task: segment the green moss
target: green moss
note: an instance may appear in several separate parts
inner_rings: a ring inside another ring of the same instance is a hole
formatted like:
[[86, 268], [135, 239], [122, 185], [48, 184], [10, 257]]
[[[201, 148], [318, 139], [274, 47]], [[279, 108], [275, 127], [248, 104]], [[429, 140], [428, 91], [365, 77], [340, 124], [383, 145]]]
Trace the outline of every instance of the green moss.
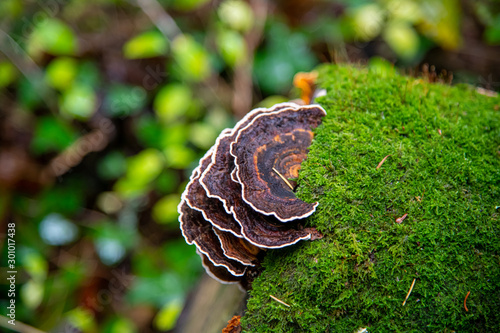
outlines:
[[[500, 328], [500, 196], [500, 98], [480, 95], [471, 87], [430, 84], [420, 79], [408, 78], [390, 72], [378, 73], [346, 66], [328, 66], [320, 68], [320, 85], [327, 89], [327, 95], [317, 100], [328, 112], [321, 126], [317, 128], [315, 139], [300, 174], [299, 196], [308, 202], [319, 201], [318, 211], [306, 222], [324, 233], [323, 239], [269, 252], [264, 262], [264, 273], [254, 282], [243, 323], [244, 331], [252, 332], [353, 332], [362, 327], [367, 327], [369, 332], [497, 332]], [[414, 279], [416, 283], [406, 303], [402, 305]], [[291, 305], [286, 307], [268, 296], [272, 295]], [[390, 155], [378, 170], [377, 165], [386, 155]], [[464, 307], [464, 300], [469, 290], [467, 312]], [[395, 219], [408, 214], [402, 223], [398, 224]]]

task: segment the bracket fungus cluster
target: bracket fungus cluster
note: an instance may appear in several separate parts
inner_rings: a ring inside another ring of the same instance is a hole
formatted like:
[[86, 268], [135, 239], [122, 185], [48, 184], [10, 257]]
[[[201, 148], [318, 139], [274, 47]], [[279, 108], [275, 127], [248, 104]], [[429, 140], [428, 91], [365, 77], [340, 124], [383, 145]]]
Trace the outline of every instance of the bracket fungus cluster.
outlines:
[[263, 250], [280, 248], [294, 244], [301, 240], [313, 240], [322, 236], [313, 228], [305, 228], [297, 222], [315, 212], [317, 203], [311, 204], [298, 199], [294, 192], [295, 183], [301, 163], [306, 157], [308, 149], [313, 139], [313, 129], [319, 125], [326, 112], [318, 105], [299, 106], [293, 103], [281, 103], [269, 109], [259, 108], [250, 112], [231, 129], [225, 129], [217, 139], [215, 144], [200, 161], [199, 165], [193, 172], [184, 192], [178, 208], [180, 215], [179, 219], [183, 235], [189, 244], [195, 244], [208, 274], [223, 283], [238, 283], [247, 288], [250, 280], [258, 271], [259, 263], [263, 255]]

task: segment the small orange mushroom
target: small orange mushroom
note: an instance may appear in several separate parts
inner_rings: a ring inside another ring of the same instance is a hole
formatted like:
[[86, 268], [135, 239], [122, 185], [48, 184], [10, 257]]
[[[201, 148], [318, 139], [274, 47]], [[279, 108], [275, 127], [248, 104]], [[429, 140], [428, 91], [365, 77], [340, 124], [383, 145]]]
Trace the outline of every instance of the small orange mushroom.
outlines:
[[301, 99], [306, 105], [311, 103], [315, 90], [316, 82], [318, 74], [315, 70], [311, 72], [300, 72], [295, 75], [293, 81], [293, 85], [298, 88], [301, 92]]

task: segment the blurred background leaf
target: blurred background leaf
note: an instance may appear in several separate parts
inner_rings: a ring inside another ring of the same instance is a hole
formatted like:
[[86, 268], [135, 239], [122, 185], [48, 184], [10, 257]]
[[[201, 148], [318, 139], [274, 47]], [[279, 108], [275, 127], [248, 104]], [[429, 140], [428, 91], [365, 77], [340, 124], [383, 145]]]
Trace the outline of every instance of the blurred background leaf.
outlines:
[[139, 34], [128, 41], [123, 47], [123, 51], [125, 58], [132, 59], [146, 58], [155, 57], [159, 56], [166, 55], [168, 48], [167, 40], [165, 38], [159, 31], [153, 30]]
[[71, 55], [75, 53], [77, 49], [77, 39], [74, 33], [70, 27], [59, 19], [47, 18], [36, 23], [35, 27], [29, 39], [27, 48], [28, 52], [31, 56], [38, 57], [44, 52], [45, 52], [55, 55]]

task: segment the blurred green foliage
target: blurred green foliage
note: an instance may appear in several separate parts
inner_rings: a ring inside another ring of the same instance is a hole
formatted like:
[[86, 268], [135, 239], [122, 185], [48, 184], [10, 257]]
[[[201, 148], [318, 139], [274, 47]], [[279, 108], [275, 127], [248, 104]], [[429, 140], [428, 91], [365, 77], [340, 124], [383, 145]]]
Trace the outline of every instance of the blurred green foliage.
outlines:
[[[166, 331], [174, 327], [188, 293], [193, 288], [203, 269], [193, 247], [186, 245], [179, 231], [177, 205], [191, 171], [221, 131], [255, 106], [267, 106], [299, 96], [291, 83], [297, 71], [310, 71], [321, 62], [349, 60], [363, 62], [377, 54], [402, 67], [419, 66], [432, 51], [459, 52], [470, 34], [463, 34], [464, 27], [471, 19], [481, 25], [476, 42], [487, 47], [500, 44], [500, 13], [497, 2], [477, 1], [465, 8], [458, 0], [416, 1], [412, 0], [280, 2], [229, 0], [143, 0], [41, 1], [1, 0], [0, 7], [0, 108], [2, 129], [0, 135], [0, 210], [3, 224], [16, 222], [17, 265], [19, 270], [16, 319], [43, 330], [73, 329], [84, 332], [133, 332]], [[495, 74], [484, 65], [481, 72], [470, 70], [461, 76], [469, 82], [495, 89]], [[0, 314], [5, 314], [6, 285], [0, 285]], [[6, 244], [2, 239], [1, 266], [6, 268]]]
[[168, 49], [168, 45], [167, 41], [163, 35], [159, 31], [153, 30], [152, 31], [148, 31], [133, 37], [124, 45], [123, 49], [123, 53], [125, 58], [132, 59], [137, 59], [154, 57], [159, 56], [166, 55]]

